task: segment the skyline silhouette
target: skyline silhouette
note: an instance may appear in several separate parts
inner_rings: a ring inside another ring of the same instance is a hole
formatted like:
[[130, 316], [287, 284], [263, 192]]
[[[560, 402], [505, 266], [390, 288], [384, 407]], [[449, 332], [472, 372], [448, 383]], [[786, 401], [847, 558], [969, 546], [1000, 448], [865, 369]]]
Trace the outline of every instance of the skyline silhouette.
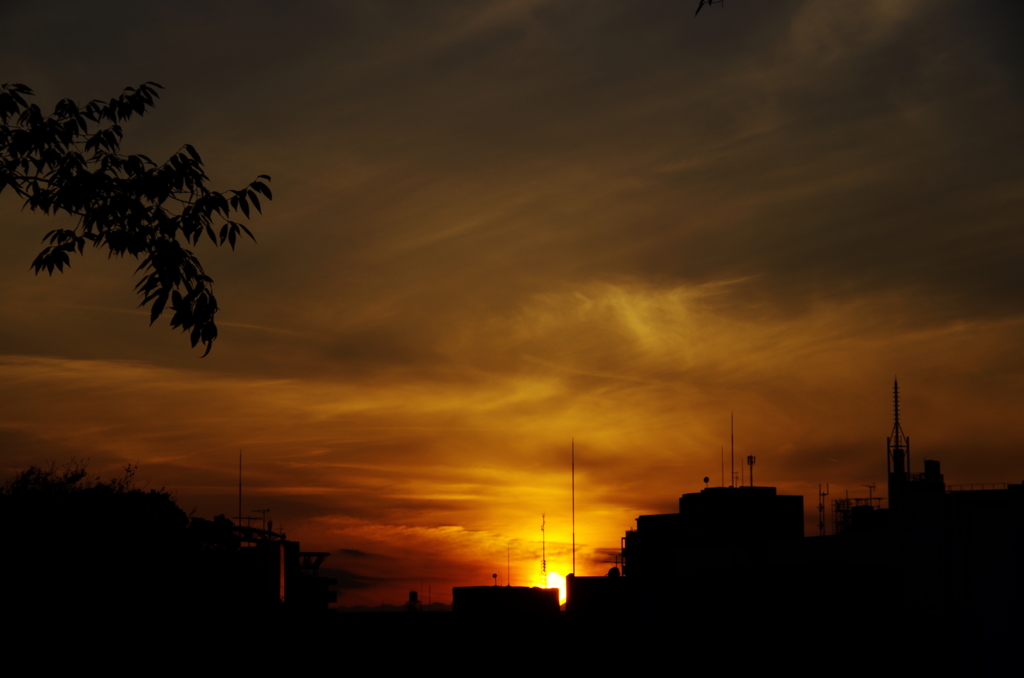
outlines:
[[734, 411], [737, 461], [756, 456], [755, 483], [805, 498], [804, 534], [817, 535], [816, 490], [827, 483], [833, 499], [867, 496], [866, 484], [885, 485], [877, 463], [893, 421], [885, 394], [898, 374], [915, 462], [938, 458], [951, 484], [1020, 482], [1024, 475], [1021, 346], [1024, 335], [1024, 166], [1021, 162], [1024, 58], [1016, 30], [1024, 21], [1018, 4], [871, 0], [736, 2], [695, 12], [696, 2], [445, 0], [427, 6], [385, 0], [311, 7], [137, 7], [117, 2], [95, 9], [68, 2], [3, 7], [2, 82], [26, 82], [45, 112], [64, 96], [82, 102], [151, 80], [164, 86], [157, 109], [125, 124], [123, 151], [164, 159], [191, 143], [217, 188], [243, 186], [260, 172], [273, 176], [274, 202], [253, 224], [259, 243], [230, 253], [199, 243], [194, 250], [216, 282], [218, 347], [201, 361], [180, 334], [148, 323], [133, 291], [136, 263], [89, 250], [59, 277], [34, 276], [29, 268], [47, 230], [74, 227], [70, 220], [22, 211], [20, 200], [0, 195], [0, 287], [0, 479], [49, 460], [85, 458], [102, 478], [137, 463], [143, 485], [172, 488], [180, 508], [197, 516], [236, 515], [238, 449], [246, 458], [244, 514], [258, 509], [307, 551], [332, 553], [322, 567], [338, 580], [339, 606], [403, 604], [412, 589], [449, 604], [452, 586], [491, 585], [491, 574], [525, 587], [540, 580], [540, 515], [545, 515], [548, 570], [565, 576], [572, 568], [570, 441], [576, 439], [576, 572], [600, 576], [612, 566], [622, 533], [638, 515], [669, 513], [678, 496], [718, 484]]

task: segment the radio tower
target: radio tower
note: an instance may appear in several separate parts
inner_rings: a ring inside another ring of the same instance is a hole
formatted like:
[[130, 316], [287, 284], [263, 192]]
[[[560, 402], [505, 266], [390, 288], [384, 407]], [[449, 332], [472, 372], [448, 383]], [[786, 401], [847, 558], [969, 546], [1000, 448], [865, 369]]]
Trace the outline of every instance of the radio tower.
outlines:
[[904, 433], [900, 423], [899, 414], [899, 399], [898, 382], [894, 379], [893, 397], [894, 407], [894, 424], [890, 435], [887, 439], [887, 457], [889, 489], [889, 505], [891, 509], [899, 510], [903, 508], [906, 486], [910, 479], [909, 438]]
[[548, 588], [548, 577], [546, 565], [546, 540], [545, 531], [546, 519], [544, 514], [542, 514], [542, 523], [541, 527], [542, 537], [542, 578], [543, 588]]

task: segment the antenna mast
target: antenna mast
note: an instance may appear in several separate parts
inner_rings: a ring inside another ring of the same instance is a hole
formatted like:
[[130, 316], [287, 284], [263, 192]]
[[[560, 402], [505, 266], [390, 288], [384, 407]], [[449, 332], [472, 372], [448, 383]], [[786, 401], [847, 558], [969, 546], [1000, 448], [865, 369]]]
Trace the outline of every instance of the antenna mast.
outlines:
[[721, 486], [725, 488], [724, 481], [724, 445], [721, 448]]
[[541, 527], [542, 537], [542, 572], [543, 588], [548, 588], [548, 579], [546, 563], [546, 538], [545, 531], [546, 519], [544, 514], [542, 514], [542, 523]]
[[575, 495], [574, 472], [574, 438], [571, 439], [571, 465], [572, 487], [572, 573], [575, 574], [576, 555], [575, 536]]
[[239, 453], [239, 469], [238, 502], [238, 506], [239, 526], [240, 527], [242, 512], [242, 451], [240, 448]]
[[732, 411], [730, 414], [730, 430], [731, 452], [731, 481], [730, 487], [735, 487], [735, 466], [734, 433], [734, 415]]
[[268, 509], [258, 509], [252, 510], [250, 512], [261, 513], [262, 523], [262, 530], [266, 531], [267, 527], [267, 523], [266, 516], [270, 511], [269, 507]]
[[899, 420], [899, 400], [898, 381], [894, 378], [893, 396], [894, 414], [894, 421], [892, 430], [887, 440], [887, 465], [889, 485], [889, 504], [892, 509], [902, 509], [906, 486], [910, 479], [909, 438], [904, 433]]

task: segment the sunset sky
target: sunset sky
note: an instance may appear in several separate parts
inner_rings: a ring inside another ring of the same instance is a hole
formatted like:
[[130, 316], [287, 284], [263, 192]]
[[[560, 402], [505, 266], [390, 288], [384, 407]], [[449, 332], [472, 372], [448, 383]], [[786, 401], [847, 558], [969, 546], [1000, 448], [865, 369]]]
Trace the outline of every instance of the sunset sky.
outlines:
[[187, 143], [199, 149], [215, 189], [239, 188], [261, 174], [271, 175], [274, 200], [249, 223], [257, 239], [232, 251], [201, 243], [196, 251], [217, 285], [220, 337], [207, 358], [161, 318], [152, 328], [133, 291], [135, 263], [89, 249], [63, 274], [33, 276], [29, 268], [46, 231], [74, 221], [28, 213], [8, 190], [0, 198], [0, 480], [30, 465], [84, 458], [103, 477], [136, 462], [141, 483], [173, 491], [181, 506], [199, 516], [236, 515], [238, 450], [245, 458], [245, 511], [261, 509], [305, 549], [333, 552], [324, 567], [339, 580], [339, 605], [402, 603], [412, 588], [449, 603], [452, 585], [504, 583], [509, 553], [513, 585], [539, 583], [541, 514], [547, 515], [548, 569], [570, 570], [570, 443], [576, 441], [577, 573], [602, 574], [637, 515], [673, 511], [680, 494], [721, 482], [721, 449], [729, 452], [729, 412], [736, 412], [736, 459], [756, 454], [755, 480], [803, 496], [809, 534], [815, 533], [817, 483], [830, 483], [832, 496], [884, 494], [885, 440], [892, 423], [892, 381], [898, 375], [915, 472], [926, 458], [939, 459], [949, 484], [1024, 480], [1024, 110], [1024, 5], [1014, 0], [734, 0], [694, 12], [698, 0], [364, 0], [347, 2], [7, 2], [0, 4], [0, 82], [25, 83], [48, 111], [60, 99], [111, 98], [127, 86], [154, 80], [165, 88], [154, 111], [126, 125], [124, 150], [162, 160]]

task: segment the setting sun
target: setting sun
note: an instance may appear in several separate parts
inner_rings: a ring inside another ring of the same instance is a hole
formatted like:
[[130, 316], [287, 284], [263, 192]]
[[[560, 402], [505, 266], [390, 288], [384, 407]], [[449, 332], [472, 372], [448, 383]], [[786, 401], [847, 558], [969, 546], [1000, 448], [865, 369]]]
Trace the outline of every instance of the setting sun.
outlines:
[[548, 572], [547, 579], [547, 588], [559, 588], [559, 605], [565, 604], [566, 600], [566, 593], [567, 589], [565, 576], [557, 572]]

